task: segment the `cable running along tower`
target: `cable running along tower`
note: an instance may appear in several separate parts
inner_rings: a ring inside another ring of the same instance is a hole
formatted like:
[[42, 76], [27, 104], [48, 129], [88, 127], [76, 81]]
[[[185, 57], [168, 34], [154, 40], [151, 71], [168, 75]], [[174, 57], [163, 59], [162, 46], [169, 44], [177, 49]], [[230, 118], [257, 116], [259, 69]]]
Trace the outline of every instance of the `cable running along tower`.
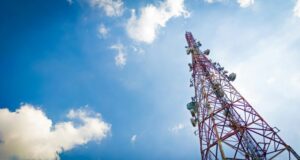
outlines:
[[191, 122], [193, 126], [198, 128], [195, 134], [199, 136], [200, 144], [201, 160], [213, 160], [217, 159], [224, 160], [236, 159], [259, 160], [268, 160], [272, 159], [287, 160], [300, 160], [299, 155], [277, 135], [279, 131], [276, 127], [270, 127], [268, 123], [260, 116], [237, 90], [231, 85], [230, 81], [234, 81], [237, 75], [233, 73], [229, 74], [219, 63], [213, 62], [208, 58], [210, 50], [200, 51], [201, 43], [195, 41], [191, 32], [186, 32], [185, 36], [188, 44], [187, 49], [187, 54], [192, 56], [192, 63], [189, 63], [190, 70], [192, 73], [192, 77], [190, 81], [190, 86], [195, 88], [195, 95], [190, 103], [187, 104], [187, 108], [192, 114]]

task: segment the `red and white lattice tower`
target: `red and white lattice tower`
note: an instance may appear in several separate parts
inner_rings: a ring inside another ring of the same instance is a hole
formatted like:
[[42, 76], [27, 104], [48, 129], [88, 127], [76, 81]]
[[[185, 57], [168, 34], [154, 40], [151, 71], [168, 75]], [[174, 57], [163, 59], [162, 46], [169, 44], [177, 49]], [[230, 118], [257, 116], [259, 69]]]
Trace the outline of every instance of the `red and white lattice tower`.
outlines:
[[211, 160], [220, 159], [224, 160], [235, 159], [264, 160], [274, 159], [278, 160], [295, 159], [300, 160], [299, 155], [288, 145], [280, 138], [277, 132], [280, 131], [275, 127], [271, 127], [254, 109], [238, 91], [231, 85], [230, 81], [234, 81], [236, 76], [234, 73], [230, 74], [218, 63], [214, 62], [207, 58], [209, 54], [209, 50], [202, 51], [199, 49], [201, 43], [195, 41], [191, 32], [186, 32], [185, 36], [188, 44], [187, 49], [187, 54], [192, 56], [192, 63], [188, 64], [192, 72], [191, 87], [193, 86], [195, 90], [195, 95], [192, 99], [192, 102], [188, 103], [187, 107], [190, 111], [192, 116], [191, 121], [193, 126], [199, 127], [195, 134], [199, 135], [200, 145], [201, 160]]

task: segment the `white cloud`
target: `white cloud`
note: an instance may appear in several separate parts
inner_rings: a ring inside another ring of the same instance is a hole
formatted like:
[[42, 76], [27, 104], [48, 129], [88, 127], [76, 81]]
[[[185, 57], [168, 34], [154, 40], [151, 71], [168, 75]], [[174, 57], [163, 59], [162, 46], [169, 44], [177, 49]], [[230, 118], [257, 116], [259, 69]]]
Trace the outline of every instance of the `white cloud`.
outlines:
[[144, 54], [145, 53], [144, 49], [137, 46], [132, 45], [131, 48], [135, 53], [140, 54]]
[[127, 59], [125, 54], [124, 52], [125, 48], [124, 48], [123, 44], [117, 43], [119, 44], [115, 44], [110, 47], [110, 48], [115, 50], [117, 51], [117, 55], [115, 57], [115, 64], [120, 67], [124, 67], [126, 64]]
[[215, 1], [211, 0], [205, 0], [205, 2], [209, 3], [213, 3]]
[[176, 133], [177, 133], [181, 130], [185, 128], [185, 126], [181, 123], [180, 123], [176, 125], [170, 129], [171, 132]]
[[126, 54], [120, 53], [118, 53], [115, 57], [115, 61], [116, 65], [122, 67], [126, 65], [126, 61], [127, 59], [125, 55]]
[[[254, 4], [254, 0], [237, 0], [237, 3], [241, 6], [239, 7], [246, 8]], [[225, 0], [204, 0], [205, 2], [210, 3], [221, 2], [225, 2]]]
[[101, 24], [98, 29], [99, 36], [103, 38], [105, 38], [107, 35], [109, 31], [109, 29], [103, 24]]
[[130, 140], [133, 145], [136, 141], [137, 135], [135, 133], [131, 138]]
[[239, 2], [240, 7], [245, 8], [250, 6], [254, 4], [254, 0], [237, 0], [238, 4]]
[[89, 2], [93, 7], [97, 7], [103, 9], [105, 12], [107, 16], [121, 16], [123, 13], [123, 1], [121, 0], [89, 0]]
[[221, 2], [225, 0], [204, 0], [205, 2], [210, 3]]
[[294, 10], [294, 15], [298, 17], [300, 17], [300, 0], [297, 0], [297, 2], [295, 6], [293, 12]]
[[[0, 109], [0, 159], [6, 160], [15, 158], [20, 159], [45, 159], [49, 160], [59, 159], [58, 154], [64, 151], [70, 150], [76, 146], [85, 144], [91, 140], [95, 140], [99, 141], [106, 137], [110, 130], [110, 125], [104, 122], [99, 115], [92, 116], [90, 113], [83, 109], [77, 110], [71, 110], [68, 115], [69, 121], [53, 124], [52, 120], [48, 118], [42, 110], [29, 104], [24, 104], [14, 112], [12, 112], [7, 109]], [[80, 123], [75, 125], [75, 121]]]
[[137, 18], [135, 11], [136, 10], [132, 10], [132, 14], [130, 19], [128, 20], [126, 28], [128, 33], [129, 37], [137, 41], [145, 42], [148, 43], [152, 43], [161, 27], [165, 27], [166, 23], [173, 17], [185, 16], [185, 17], [189, 16], [189, 12], [185, 9], [184, 4], [184, 0], [166, 0], [163, 2], [161, 2], [159, 6], [155, 6], [151, 4], [150, 4], [145, 7], [141, 8], [141, 14], [139, 18]]

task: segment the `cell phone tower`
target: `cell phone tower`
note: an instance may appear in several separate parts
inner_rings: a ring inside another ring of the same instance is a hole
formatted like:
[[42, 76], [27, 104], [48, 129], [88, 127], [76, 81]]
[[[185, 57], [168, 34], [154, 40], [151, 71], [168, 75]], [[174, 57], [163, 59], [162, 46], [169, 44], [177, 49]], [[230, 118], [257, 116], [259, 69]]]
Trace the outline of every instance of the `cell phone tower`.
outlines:
[[295, 159], [300, 160], [299, 155], [277, 135], [279, 131], [276, 127], [271, 127], [254, 109], [238, 91], [234, 88], [230, 82], [235, 80], [237, 74], [233, 73], [229, 74], [219, 63], [213, 62], [208, 57], [210, 50], [200, 51], [201, 43], [195, 40], [191, 32], [186, 32], [185, 36], [188, 44], [187, 49], [187, 54], [192, 56], [192, 63], [189, 63], [190, 70], [192, 73], [192, 77], [190, 81], [190, 86], [194, 87], [195, 95], [190, 103], [187, 104], [187, 108], [192, 114], [191, 122], [193, 126], [198, 128], [195, 134], [199, 136], [200, 144], [200, 152], [202, 160], [214, 160], [218, 159], [227, 160], [233, 159], [238, 160], [244, 159], [251, 160], [269, 160], [273, 159], [278, 160], [290, 160]]

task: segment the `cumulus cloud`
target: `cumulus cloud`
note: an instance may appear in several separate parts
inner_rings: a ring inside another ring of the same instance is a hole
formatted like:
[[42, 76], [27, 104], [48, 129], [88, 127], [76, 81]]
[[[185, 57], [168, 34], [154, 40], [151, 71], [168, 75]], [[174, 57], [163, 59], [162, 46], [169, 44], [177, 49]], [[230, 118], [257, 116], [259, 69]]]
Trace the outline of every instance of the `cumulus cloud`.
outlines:
[[100, 37], [105, 38], [107, 35], [109, 31], [109, 30], [104, 24], [100, 24], [99, 28], [98, 29], [98, 33]]
[[[241, 6], [239, 7], [246, 8], [254, 4], [254, 0], [237, 0], [237, 3]], [[210, 3], [221, 2], [225, 2], [225, 0], [204, 0], [205, 2]]]
[[239, 2], [240, 7], [245, 8], [250, 6], [254, 4], [254, 0], [237, 0], [238, 4]]
[[166, 24], [171, 18], [176, 17], [182, 16], [187, 17], [189, 16], [189, 12], [185, 9], [184, 4], [184, 0], [165, 0], [158, 5], [160, 6], [155, 6], [151, 4], [150, 4], [145, 7], [141, 8], [141, 13], [140, 17], [137, 17], [136, 14], [135, 10], [132, 10], [131, 17], [128, 21], [127, 24], [126, 29], [129, 36], [131, 38], [137, 41], [149, 43], [152, 43], [161, 27], [165, 27]]
[[297, 0], [297, 2], [294, 8], [294, 15], [298, 17], [300, 17], [300, 0]]
[[107, 16], [121, 16], [123, 13], [123, 1], [121, 0], [89, 0], [89, 4], [90, 2], [91, 6], [101, 8], [99, 9], [103, 9]]
[[137, 135], [135, 133], [131, 138], [130, 140], [133, 145], [136, 141]]
[[99, 115], [93, 115], [89, 112], [83, 109], [76, 110], [72, 110], [68, 113], [67, 117], [69, 121], [53, 124], [52, 120], [48, 118], [42, 110], [29, 104], [24, 104], [14, 112], [12, 112], [7, 109], [0, 109], [0, 160], [17, 159], [45, 159], [49, 160], [60, 159], [58, 154], [64, 151], [70, 150], [76, 146], [85, 144], [93, 140], [99, 141], [106, 137], [110, 130], [110, 125], [104, 122]]
[[117, 51], [117, 55], [115, 57], [115, 64], [120, 67], [124, 67], [126, 64], [127, 59], [125, 53], [124, 54], [125, 46], [124, 48], [123, 44], [119, 43], [117, 44], [115, 44], [110, 47], [110, 48], [115, 50]]
[[185, 126], [181, 123], [180, 123], [176, 125], [170, 129], [171, 132], [176, 133], [177, 133], [181, 130], [185, 128]]

